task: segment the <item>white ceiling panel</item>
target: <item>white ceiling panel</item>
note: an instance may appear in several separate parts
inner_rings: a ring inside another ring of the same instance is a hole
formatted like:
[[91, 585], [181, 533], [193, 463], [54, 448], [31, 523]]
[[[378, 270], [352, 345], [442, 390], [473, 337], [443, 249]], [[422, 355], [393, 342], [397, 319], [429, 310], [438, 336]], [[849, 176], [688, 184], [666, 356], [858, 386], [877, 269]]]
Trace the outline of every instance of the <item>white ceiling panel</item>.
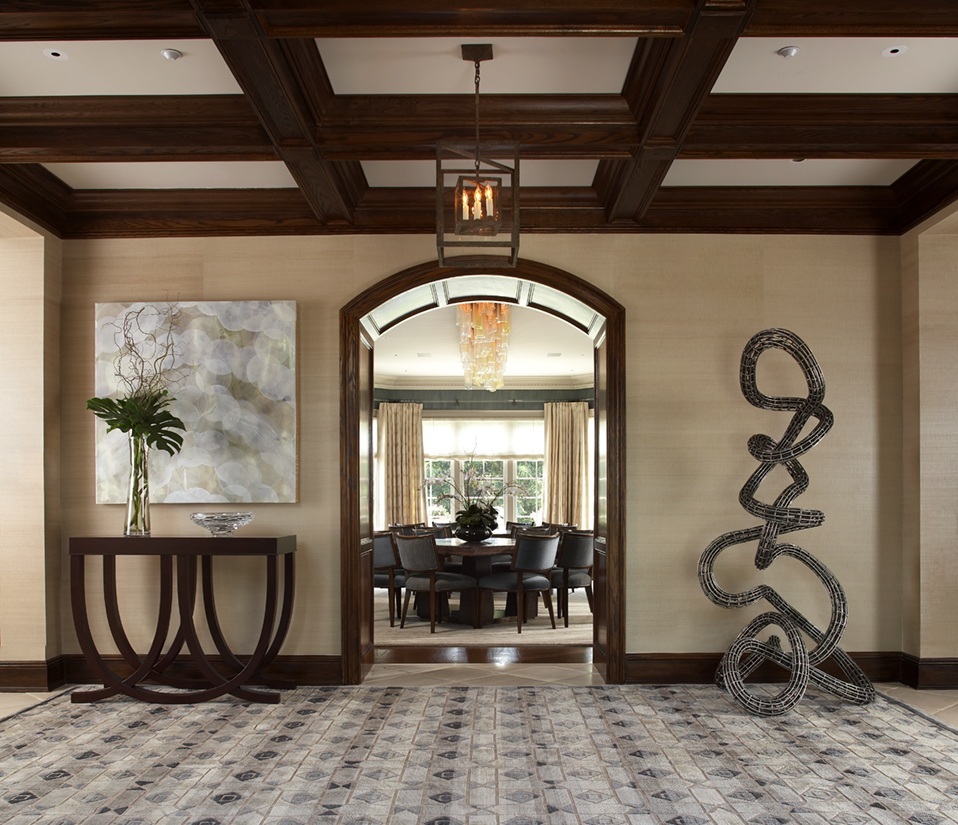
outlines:
[[[522, 188], [546, 186], [564, 186], [587, 187], [592, 185], [598, 164], [595, 160], [520, 160], [520, 179]], [[363, 161], [361, 164], [370, 187], [436, 187], [436, 165], [434, 161]], [[494, 159], [511, 166], [512, 158]]]
[[[453, 378], [462, 376], [455, 305], [423, 313], [399, 324], [384, 333], [375, 343], [375, 373], [378, 378]], [[591, 375], [593, 367], [593, 344], [589, 337], [569, 324], [544, 312], [522, 306], [511, 306], [510, 350], [505, 372], [506, 377], [563, 377]]]
[[[730, 57], [712, 91], [718, 93], [958, 93], [958, 48], [954, 39], [936, 38], [795, 38], [787, 40], [767, 38], [741, 38], [736, 44]], [[777, 53], [780, 48], [795, 46], [800, 50], [794, 57], [785, 58]]]
[[636, 38], [500, 38], [479, 36], [471, 39], [447, 38], [317, 39], [317, 43], [335, 94], [460, 94], [474, 91], [474, 65], [462, 59], [460, 47], [464, 43], [491, 43], [494, 59], [482, 62], [480, 93], [516, 94], [537, 93], [620, 93], [636, 44]]
[[[152, 41], [5, 42], [0, 46], [0, 96], [147, 95], [239, 94], [241, 90], [213, 43], [207, 40], [188, 40]], [[165, 49], [177, 49], [184, 55], [176, 61], [165, 59], [160, 53]]]
[[233, 189], [273, 188], [295, 188], [295, 182], [283, 162], [260, 161], [256, 162], [224, 162], [214, 163], [192, 162], [134, 163], [57, 163], [45, 164], [46, 168], [74, 189], [190, 189], [220, 188]]
[[838, 159], [810, 159], [799, 162], [788, 160], [688, 160], [673, 161], [664, 181], [663, 186], [888, 186], [909, 169], [916, 162], [911, 160]]

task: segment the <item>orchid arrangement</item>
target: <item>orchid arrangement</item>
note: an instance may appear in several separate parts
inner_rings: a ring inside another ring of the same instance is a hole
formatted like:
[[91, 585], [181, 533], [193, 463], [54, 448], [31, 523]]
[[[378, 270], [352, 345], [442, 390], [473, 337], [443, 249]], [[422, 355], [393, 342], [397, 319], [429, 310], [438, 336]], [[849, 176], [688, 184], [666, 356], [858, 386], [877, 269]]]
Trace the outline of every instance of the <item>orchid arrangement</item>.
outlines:
[[489, 479], [482, 475], [482, 463], [473, 456], [464, 461], [454, 460], [459, 469], [458, 477], [459, 482], [452, 476], [444, 476], [427, 480], [427, 484], [444, 486], [448, 491], [438, 496], [437, 501], [449, 500], [455, 502], [460, 508], [455, 513], [455, 522], [461, 526], [483, 526], [493, 531], [498, 524], [498, 510], [495, 505], [506, 496], [526, 492], [521, 484], [505, 483], [500, 479]]

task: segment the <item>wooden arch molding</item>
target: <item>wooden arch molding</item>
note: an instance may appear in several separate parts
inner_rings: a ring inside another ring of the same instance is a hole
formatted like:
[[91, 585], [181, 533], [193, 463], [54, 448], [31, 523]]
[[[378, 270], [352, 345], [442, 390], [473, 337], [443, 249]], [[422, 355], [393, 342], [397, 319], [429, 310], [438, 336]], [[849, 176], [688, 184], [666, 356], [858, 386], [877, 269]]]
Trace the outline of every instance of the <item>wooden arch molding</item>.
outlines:
[[[342, 641], [343, 684], [359, 684], [371, 665], [374, 652], [371, 628], [372, 445], [370, 424], [372, 416], [372, 346], [361, 326], [361, 319], [384, 302], [414, 287], [451, 277], [482, 274], [476, 259], [450, 259], [445, 267], [433, 262], [414, 266], [386, 278], [366, 290], [340, 310], [340, 326], [341, 564]], [[625, 643], [625, 384], [625, 308], [593, 284], [558, 268], [520, 258], [514, 270], [493, 270], [497, 276], [507, 275], [545, 285], [566, 293], [587, 304], [606, 319], [605, 333], [597, 339], [595, 360], [597, 440], [595, 507], [597, 547], [595, 578], [595, 626], [593, 659], [608, 683], [624, 682]]]

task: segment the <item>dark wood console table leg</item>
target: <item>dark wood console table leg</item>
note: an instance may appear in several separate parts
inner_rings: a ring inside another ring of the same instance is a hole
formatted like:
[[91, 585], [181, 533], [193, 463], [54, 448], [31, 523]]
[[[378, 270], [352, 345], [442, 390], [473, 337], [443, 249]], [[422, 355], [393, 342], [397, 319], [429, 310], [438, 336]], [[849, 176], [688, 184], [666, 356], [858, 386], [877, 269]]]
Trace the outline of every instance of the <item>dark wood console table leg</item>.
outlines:
[[[230, 672], [226, 676], [216, 668], [200, 643], [194, 618], [197, 589], [197, 554], [160, 554], [160, 597], [156, 628], [148, 653], [142, 658], [135, 652], [124, 629], [118, 603], [115, 554], [103, 554], [103, 589], [105, 613], [112, 637], [124, 661], [133, 671], [123, 679], [110, 670], [96, 646], [90, 627], [86, 595], [85, 555], [99, 555], [86, 549], [70, 555], [71, 603], [78, 640], [83, 653], [103, 688], [76, 692], [71, 696], [74, 703], [89, 702], [120, 695], [152, 703], [181, 704], [207, 701], [229, 693], [249, 702], [278, 703], [280, 694], [247, 688], [250, 684], [281, 688], [295, 687], [292, 682], [264, 677], [261, 672], [277, 655], [286, 637], [291, 622], [295, 572], [293, 553], [285, 550], [282, 593], [279, 582], [279, 553], [262, 553], [266, 566], [266, 595], [262, 626], [254, 651], [244, 662], [230, 650], [220, 627], [213, 599], [212, 566], [211, 557], [203, 556], [203, 594], [205, 613], [216, 646]], [[191, 662], [204, 678], [188, 678], [165, 672], [185, 647], [189, 651]], [[174, 586], [174, 562], [179, 625], [169, 649], [161, 655], [170, 632]], [[166, 686], [187, 689], [179, 692], [163, 691], [145, 687], [143, 680], [155, 681]]]

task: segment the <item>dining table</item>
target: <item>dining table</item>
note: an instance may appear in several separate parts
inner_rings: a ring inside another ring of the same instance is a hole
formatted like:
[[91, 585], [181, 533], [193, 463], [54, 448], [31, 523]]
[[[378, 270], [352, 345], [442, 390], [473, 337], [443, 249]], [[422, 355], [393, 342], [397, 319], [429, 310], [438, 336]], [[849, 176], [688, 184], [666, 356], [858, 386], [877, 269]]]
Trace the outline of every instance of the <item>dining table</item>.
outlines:
[[[494, 536], [482, 541], [466, 541], [456, 538], [436, 538], [436, 546], [440, 558], [446, 560], [457, 557], [462, 559], [462, 574], [478, 579], [492, 572], [493, 557], [506, 555], [514, 557], [517, 545], [515, 538], [506, 536]], [[492, 623], [498, 618], [516, 616], [515, 594], [511, 593], [507, 596], [505, 613], [498, 617], [494, 613], [493, 591], [461, 591], [459, 611], [450, 613], [450, 620], [471, 625], [473, 621], [475, 600], [479, 598], [479, 610], [483, 625]], [[534, 592], [526, 595], [526, 618], [537, 616], [538, 594]]]

